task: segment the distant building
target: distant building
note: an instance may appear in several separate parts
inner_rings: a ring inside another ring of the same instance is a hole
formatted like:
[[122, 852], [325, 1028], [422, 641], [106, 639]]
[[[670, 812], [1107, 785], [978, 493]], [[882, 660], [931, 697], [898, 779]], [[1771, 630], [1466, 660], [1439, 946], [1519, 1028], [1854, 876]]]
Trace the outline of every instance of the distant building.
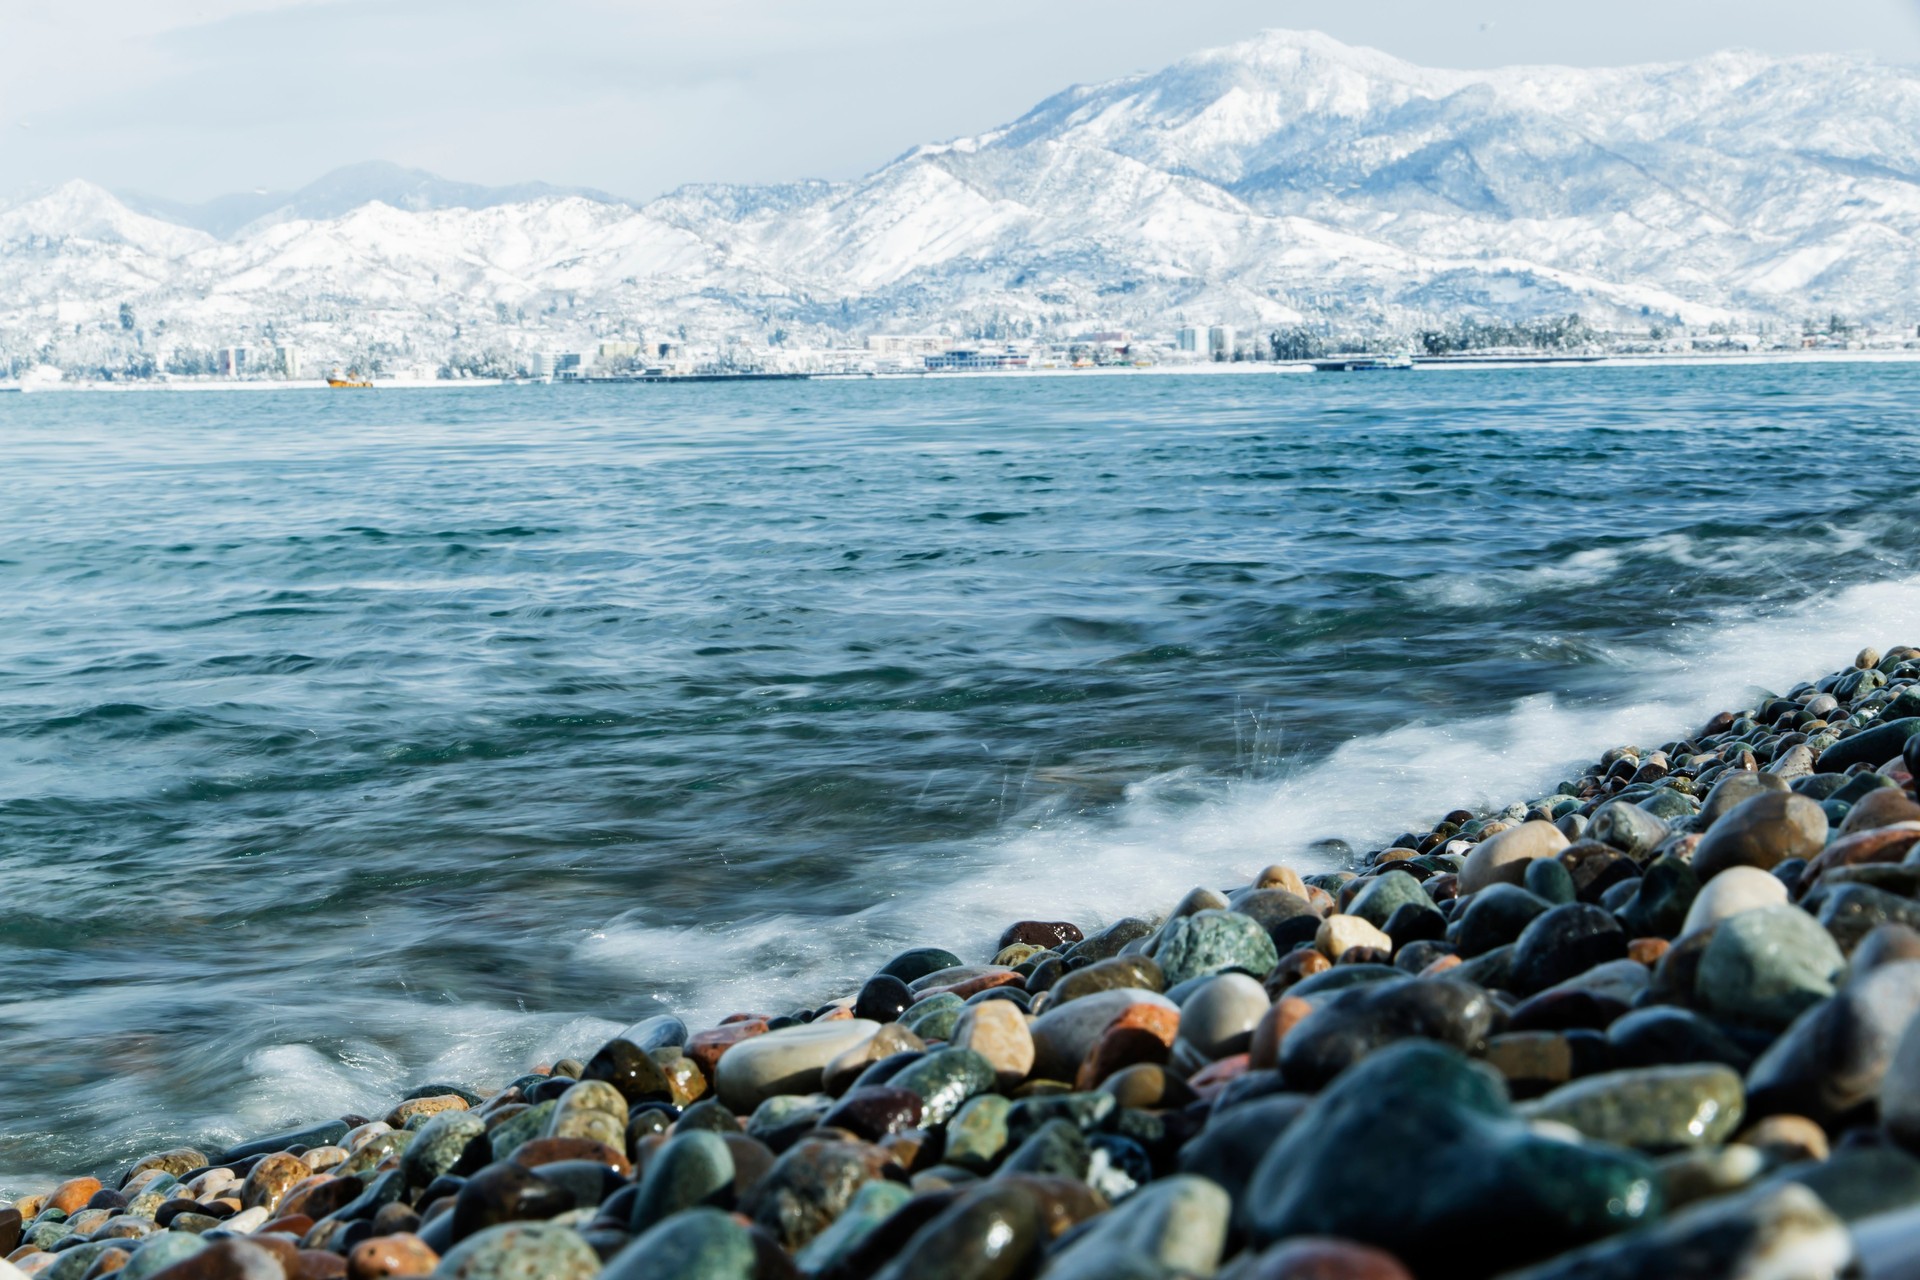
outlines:
[[1029, 355], [1011, 350], [991, 351], [955, 350], [935, 355], [928, 355], [924, 359], [926, 369], [930, 371], [984, 371], [1029, 368]]
[[1178, 351], [1198, 354], [1202, 351], [1206, 331], [1196, 326], [1184, 326], [1176, 331], [1176, 347]]
[[562, 381], [580, 380], [585, 377], [591, 369], [592, 365], [588, 358], [581, 353], [564, 353], [555, 357], [552, 376], [557, 380]]
[[866, 349], [877, 354], [906, 355], [936, 353], [950, 339], [935, 335], [898, 335], [874, 334], [866, 336], [865, 343]]
[[276, 363], [282, 375], [289, 379], [298, 379], [301, 375], [301, 361], [298, 349], [291, 345], [280, 345], [275, 348]]
[[529, 368], [531, 376], [535, 378], [550, 378], [554, 376], [555, 366], [555, 357], [545, 352], [537, 352], [532, 354], [529, 360]]
[[1208, 331], [1208, 339], [1207, 352], [1210, 358], [1217, 361], [1229, 361], [1234, 360], [1238, 338], [1236, 327], [1229, 325], [1214, 325]]
[[218, 352], [216, 366], [219, 376], [232, 378], [241, 376], [246, 369], [248, 353], [246, 348], [238, 347], [225, 347]]

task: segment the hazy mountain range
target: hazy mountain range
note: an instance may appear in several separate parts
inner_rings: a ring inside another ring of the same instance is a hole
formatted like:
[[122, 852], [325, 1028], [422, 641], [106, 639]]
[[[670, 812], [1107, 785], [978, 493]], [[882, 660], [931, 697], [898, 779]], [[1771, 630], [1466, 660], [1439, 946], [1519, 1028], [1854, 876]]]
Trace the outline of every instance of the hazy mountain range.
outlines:
[[120, 195], [80, 182], [0, 208], [0, 352], [40, 351], [64, 358], [125, 347], [119, 310], [176, 344], [254, 342], [267, 332], [330, 356], [375, 350], [436, 359], [454, 349], [533, 350], [596, 332], [814, 339], [877, 331], [1004, 335], [1226, 320], [1250, 328], [1334, 316], [1349, 324], [1408, 328], [1470, 314], [1517, 319], [1579, 311], [1598, 324], [1789, 322], [1834, 311], [1871, 323], [1912, 323], [1920, 294], [1920, 72], [1855, 58], [1720, 54], [1696, 62], [1622, 69], [1432, 70], [1313, 34], [1273, 32], [1150, 73], [1064, 91], [1003, 128], [915, 149], [853, 182], [688, 187], [644, 204], [538, 184], [491, 190], [381, 164], [346, 169], [298, 192], [234, 196], [192, 207]]

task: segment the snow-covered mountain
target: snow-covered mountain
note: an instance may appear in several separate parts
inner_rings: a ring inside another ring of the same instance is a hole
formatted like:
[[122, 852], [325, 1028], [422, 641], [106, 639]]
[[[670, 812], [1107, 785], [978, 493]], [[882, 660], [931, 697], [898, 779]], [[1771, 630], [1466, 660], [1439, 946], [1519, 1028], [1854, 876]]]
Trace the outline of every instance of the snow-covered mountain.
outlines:
[[251, 213], [244, 228], [201, 216], [221, 237], [79, 183], [0, 210], [0, 353], [59, 352], [128, 323], [178, 342], [243, 343], [270, 335], [327, 353], [378, 351], [438, 359], [452, 349], [551, 347], [554, 334], [814, 335], [931, 329], [994, 335], [1221, 320], [1251, 328], [1334, 314], [1351, 323], [1409, 327], [1478, 314], [1514, 320], [1579, 311], [1597, 323], [1792, 321], [1836, 311], [1862, 321], [1910, 323], [1920, 306], [1920, 72], [1853, 58], [1722, 54], [1692, 63], [1621, 69], [1430, 70], [1313, 34], [1273, 32], [1142, 75], [1062, 92], [1001, 129], [917, 149], [850, 183], [690, 187], [635, 208], [598, 195], [468, 190], [412, 172], [377, 169]]

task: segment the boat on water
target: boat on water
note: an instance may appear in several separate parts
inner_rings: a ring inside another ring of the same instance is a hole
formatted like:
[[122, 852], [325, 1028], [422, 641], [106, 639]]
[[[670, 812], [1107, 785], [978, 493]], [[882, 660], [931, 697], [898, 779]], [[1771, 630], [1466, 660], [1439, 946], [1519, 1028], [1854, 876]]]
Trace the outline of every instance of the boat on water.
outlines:
[[1387, 355], [1356, 354], [1352, 355], [1339, 355], [1311, 361], [1312, 367], [1318, 372], [1352, 373], [1357, 372], [1404, 371], [1414, 369], [1414, 362], [1409, 355]]
[[374, 385], [371, 379], [336, 372], [326, 379], [327, 386], [332, 389], [363, 389], [370, 388]]

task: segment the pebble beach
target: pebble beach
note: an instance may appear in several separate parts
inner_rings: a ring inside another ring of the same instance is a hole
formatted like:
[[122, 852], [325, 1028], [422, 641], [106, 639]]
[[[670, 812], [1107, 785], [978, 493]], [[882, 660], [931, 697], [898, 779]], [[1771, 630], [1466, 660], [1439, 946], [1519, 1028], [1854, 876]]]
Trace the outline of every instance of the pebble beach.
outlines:
[[290, 1115], [294, 1127], [219, 1151], [181, 1139], [124, 1167], [84, 1170], [0, 1209], [0, 1279], [323, 1280], [339, 1278], [822, 1280], [1408, 1280], [1910, 1276], [1920, 1245], [1920, 649], [1901, 646], [1721, 715], [1672, 742], [1616, 746], [1553, 792], [1492, 812], [1458, 808], [1329, 874], [1272, 865], [1248, 885], [1196, 887], [1178, 902], [1107, 923], [1034, 917], [1009, 923], [994, 954], [960, 955], [932, 937], [809, 1007], [746, 1009], [712, 1027], [653, 1015], [581, 1059], [533, 1063], [518, 1078], [398, 1084], [384, 1115]]

